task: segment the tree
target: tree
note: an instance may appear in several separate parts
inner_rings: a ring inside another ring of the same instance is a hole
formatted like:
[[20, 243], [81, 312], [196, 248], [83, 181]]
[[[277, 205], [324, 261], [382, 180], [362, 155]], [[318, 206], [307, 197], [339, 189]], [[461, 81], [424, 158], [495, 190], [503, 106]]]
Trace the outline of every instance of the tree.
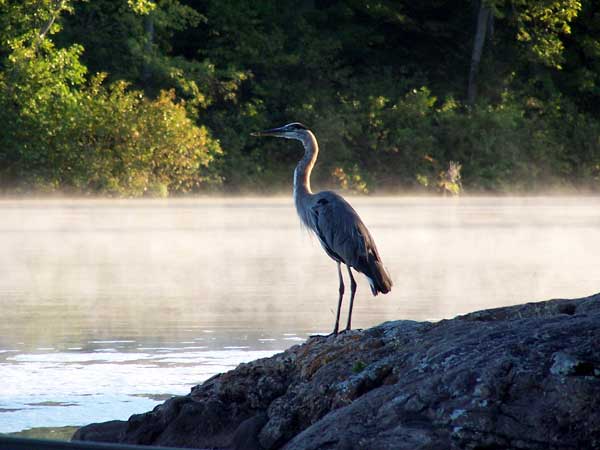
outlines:
[[471, 105], [475, 102], [477, 94], [477, 77], [487, 34], [488, 27], [497, 20], [500, 26], [508, 36], [505, 45], [517, 44], [514, 52], [525, 62], [529, 64], [540, 64], [547, 67], [560, 69], [563, 58], [564, 45], [562, 39], [571, 32], [571, 25], [581, 8], [581, 2], [577, 0], [480, 0], [473, 42], [473, 48], [469, 74], [467, 101]]
[[[159, 92], [155, 100], [145, 98], [141, 92], [129, 89], [127, 83], [120, 81], [106, 87], [103, 74], [87, 78], [87, 68], [79, 61], [84, 49], [79, 43], [58, 49], [50, 37], [60, 29], [61, 13], [74, 11], [69, 1], [48, 0], [44, 2], [30, 1], [0, 3], [0, 16], [3, 23], [0, 45], [4, 56], [0, 78], [0, 119], [5, 125], [0, 132], [0, 174], [22, 187], [52, 190], [58, 189], [126, 195], [142, 195], [148, 192], [165, 193], [195, 190], [219, 180], [207, 167], [221, 148], [205, 127], [197, 126], [187, 115], [185, 102], [179, 101], [172, 92]], [[143, 11], [149, 11], [147, 1], [129, 3]]]

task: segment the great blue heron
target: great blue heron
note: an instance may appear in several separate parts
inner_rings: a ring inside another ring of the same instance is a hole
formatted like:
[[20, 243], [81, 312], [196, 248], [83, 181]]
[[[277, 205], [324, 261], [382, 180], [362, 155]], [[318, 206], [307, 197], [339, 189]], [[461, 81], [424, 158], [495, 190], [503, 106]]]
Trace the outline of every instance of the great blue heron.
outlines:
[[305, 151], [294, 172], [294, 184], [293, 193], [296, 209], [303, 224], [315, 233], [325, 251], [337, 264], [339, 280], [339, 298], [333, 335], [338, 334], [340, 313], [344, 291], [344, 285], [341, 268], [342, 263], [346, 265], [349, 274], [351, 291], [348, 318], [346, 330], [351, 330], [352, 309], [357, 286], [351, 268], [362, 273], [367, 277], [374, 297], [380, 292], [386, 294], [391, 290], [392, 282], [382, 262], [374, 241], [367, 228], [351, 205], [335, 192], [324, 191], [313, 194], [310, 185], [310, 175], [318, 155], [318, 144], [314, 134], [301, 123], [296, 122], [280, 127], [253, 133], [254, 136], [273, 136], [302, 141]]

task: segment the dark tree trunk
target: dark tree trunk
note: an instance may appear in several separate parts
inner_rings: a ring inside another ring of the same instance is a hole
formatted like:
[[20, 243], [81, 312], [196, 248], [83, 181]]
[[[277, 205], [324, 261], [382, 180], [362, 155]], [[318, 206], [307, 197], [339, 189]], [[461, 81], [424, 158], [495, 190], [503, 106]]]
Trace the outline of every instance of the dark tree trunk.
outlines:
[[154, 35], [154, 22], [152, 14], [146, 14], [144, 21], [144, 25], [146, 37], [146, 40], [144, 48], [144, 65], [142, 71], [141, 77], [145, 87], [149, 89], [151, 83], [152, 73], [150, 62], [152, 58], [153, 51]]
[[469, 76], [467, 98], [469, 104], [471, 105], [475, 102], [477, 95], [477, 77], [487, 31], [491, 16], [491, 9], [486, 5], [485, 0], [481, 0], [478, 16], [470, 69]]

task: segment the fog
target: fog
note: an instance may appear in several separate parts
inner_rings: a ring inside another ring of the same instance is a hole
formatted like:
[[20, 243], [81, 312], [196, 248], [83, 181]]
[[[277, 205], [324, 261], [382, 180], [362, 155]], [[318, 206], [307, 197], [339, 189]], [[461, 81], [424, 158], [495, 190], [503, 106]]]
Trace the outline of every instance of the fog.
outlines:
[[[248, 198], [167, 200], [0, 200], [0, 379], [0, 433], [36, 427], [59, 427], [127, 417], [154, 407], [165, 395], [188, 393], [191, 386], [242, 362], [269, 355], [305, 340], [308, 334], [332, 330], [338, 285], [335, 263], [327, 257], [314, 237], [300, 227], [290, 197]], [[469, 198], [363, 197], [350, 199], [372, 233], [395, 284], [391, 293], [372, 298], [366, 280], [360, 275], [353, 324], [361, 328], [396, 319], [437, 320], [480, 309], [551, 298], [584, 296], [600, 291], [600, 199], [556, 197], [528, 198]]]
[[[332, 327], [337, 297], [337, 268], [321, 249], [317, 240], [300, 227], [290, 198], [281, 197], [268, 199], [129, 200], [91, 200], [0, 201], [0, 299], [3, 317], [0, 334], [6, 343], [22, 341], [34, 346], [71, 345], [81, 333], [92, 338], [140, 337], [169, 338], [190, 325], [228, 329], [327, 331]], [[600, 200], [596, 198], [440, 198], [350, 198], [371, 231], [395, 284], [391, 294], [371, 297], [365, 278], [359, 277], [354, 324], [360, 328], [395, 319], [441, 319], [478, 309], [557, 297], [579, 297], [600, 290]]]

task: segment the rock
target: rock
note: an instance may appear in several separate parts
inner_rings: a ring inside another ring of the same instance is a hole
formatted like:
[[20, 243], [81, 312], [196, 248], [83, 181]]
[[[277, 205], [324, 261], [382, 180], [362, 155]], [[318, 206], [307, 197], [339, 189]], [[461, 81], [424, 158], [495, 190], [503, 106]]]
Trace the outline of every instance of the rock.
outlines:
[[272, 357], [241, 365], [234, 370], [217, 376], [194, 388], [189, 395], [171, 399], [147, 413], [133, 416], [126, 422], [112, 422], [89, 425], [78, 430], [73, 439], [200, 448], [264, 450], [307, 450], [498, 449], [567, 449], [600, 448], [600, 294], [576, 300], [554, 300], [476, 312], [436, 323], [405, 321], [388, 322], [370, 329], [345, 333], [336, 337], [316, 337]]
[[81, 428], [77, 430], [73, 438], [73, 439], [90, 441], [101, 442], [117, 442], [127, 429], [127, 422], [115, 420], [100, 424], [103, 426], [90, 426]]

